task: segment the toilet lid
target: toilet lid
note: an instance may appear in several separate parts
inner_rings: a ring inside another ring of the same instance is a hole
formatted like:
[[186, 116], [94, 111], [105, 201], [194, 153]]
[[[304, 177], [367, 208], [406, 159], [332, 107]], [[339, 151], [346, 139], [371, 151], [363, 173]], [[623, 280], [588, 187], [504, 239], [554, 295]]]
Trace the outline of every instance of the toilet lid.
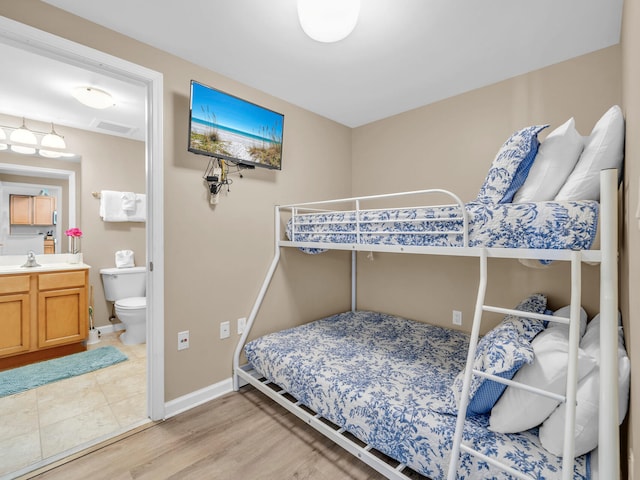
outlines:
[[138, 309], [146, 307], [146, 297], [132, 297], [128, 298], [122, 299], [115, 302], [115, 306], [124, 309]]

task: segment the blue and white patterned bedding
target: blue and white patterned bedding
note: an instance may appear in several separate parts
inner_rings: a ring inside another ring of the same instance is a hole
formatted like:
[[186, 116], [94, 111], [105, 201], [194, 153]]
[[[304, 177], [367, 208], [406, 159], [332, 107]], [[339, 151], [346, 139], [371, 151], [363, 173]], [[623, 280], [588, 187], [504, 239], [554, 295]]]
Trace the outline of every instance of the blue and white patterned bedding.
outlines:
[[[465, 207], [469, 217], [469, 246], [544, 249], [564, 249], [585, 250], [591, 248], [596, 236], [598, 216], [598, 201], [565, 201], [532, 203], [494, 204], [468, 203]], [[357, 243], [356, 228], [359, 223], [361, 244], [463, 247], [462, 222], [457, 206], [427, 207], [377, 210], [361, 210], [358, 221], [354, 211], [301, 214], [295, 215], [295, 239], [290, 218], [285, 231], [289, 239], [304, 242]], [[320, 249], [304, 249], [309, 253], [320, 253]], [[446, 233], [455, 230], [459, 233]]]
[[[248, 360], [260, 374], [279, 385], [307, 406], [375, 448], [434, 480], [446, 478], [456, 418], [456, 409], [451, 387], [455, 377], [464, 367], [469, 338], [467, 334], [385, 314], [360, 311], [339, 314], [298, 327], [267, 335], [246, 344], [245, 349]], [[487, 430], [489, 415], [479, 415], [466, 419], [464, 441], [489, 456], [495, 457], [540, 479], [560, 478], [561, 459], [542, 449], [536, 429], [518, 434], [500, 434]], [[506, 479], [510, 476], [465, 453], [459, 463], [458, 479]], [[589, 455], [577, 458], [574, 469], [574, 479], [589, 479]]]

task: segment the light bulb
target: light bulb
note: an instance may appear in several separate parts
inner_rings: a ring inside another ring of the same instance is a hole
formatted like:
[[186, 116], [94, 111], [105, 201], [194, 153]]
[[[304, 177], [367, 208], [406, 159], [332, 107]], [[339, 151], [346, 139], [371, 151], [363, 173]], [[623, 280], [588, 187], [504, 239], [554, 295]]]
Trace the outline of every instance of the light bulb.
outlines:
[[24, 117], [22, 126], [11, 133], [9, 138], [11, 142], [14, 142], [23, 145], [11, 145], [11, 150], [17, 153], [26, 154], [34, 154], [36, 150], [37, 140], [35, 134], [26, 127]]
[[41, 148], [39, 152], [41, 156], [52, 158], [58, 158], [62, 156], [64, 152], [49, 150], [51, 149], [62, 150], [66, 149], [66, 144], [62, 136], [61, 136], [55, 132], [53, 124], [52, 126], [51, 132], [47, 134], [42, 138], [41, 143]]

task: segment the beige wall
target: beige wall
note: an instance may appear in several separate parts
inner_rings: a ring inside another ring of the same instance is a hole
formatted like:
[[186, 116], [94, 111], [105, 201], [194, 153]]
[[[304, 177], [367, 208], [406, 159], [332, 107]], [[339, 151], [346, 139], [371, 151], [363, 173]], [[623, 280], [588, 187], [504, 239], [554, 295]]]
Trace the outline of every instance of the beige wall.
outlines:
[[[579, 133], [588, 135], [596, 121], [612, 105], [621, 103], [621, 48], [615, 46], [389, 118], [355, 129], [353, 133], [353, 193], [359, 195], [396, 191], [441, 188], [455, 191], [465, 202], [475, 198], [497, 150], [513, 131], [531, 124], [551, 124], [541, 137], [574, 115]], [[463, 311], [463, 328], [470, 329], [477, 286], [478, 263], [475, 259], [426, 257], [402, 258], [396, 255], [376, 255], [375, 261], [360, 260], [359, 265], [359, 307], [399, 313], [410, 317], [451, 326], [452, 309]], [[553, 265], [544, 270], [527, 268], [513, 261], [490, 261], [487, 300], [505, 306], [515, 305], [521, 298], [537, 291], [545, 292], [553, 309], [569, 302], [568, 265]], [[597, 268], [585, 266], [583, 270], [583, 304], [591, 316], [598, 312], [599, 273]], [[490, 321], [483, 325], [484, 331], [492, 325]]]
[[[219, 323], [248, 316], [273, 254], [273, 208], [274, 204], [349, 195], [351, 186], [351, 130], [345, 127], [190, 63], [68, 14], [36, 0], [0, 3], [0, 14], [18, 21], [86, 45], [160, 72], [164, 75], [164, 162], [165, 320], [165, 397], [168, 401], [229, 378], [231, 374], [231, 360], [237, 337], [219, 340]], [[242, 179], [235, 177], [230, 193], [221, 195], [218, 206], [210, 207], [202, 177], [207, 160], [187, 152], [189, 83], [192, 78], [276, 111], [285, 114], [282, 171], [253, 170], [246, 173]], [[347, 309], [349, 304], [348, 256], [340, 253], [329, 256], [330, 261], [320, 262], [296, 251], [286, 253], [259, 318], [261, 331], [271, 330]], [[177, 352], [177, 331], [190, 330], [191, 349]], [[86, 185], [86, 191], [105, 188], [105, 183]], [[100, 245], [113, 251], [115, 246], [100, 239]], [[106, 167], [110, 161], [106, 153], [101, 163]], [[96, 200], [82, 198], [83, 203]]]
[[[103, 222], [98, 215], [99, 201], [91, 193], [103, 190], [112, 190], [145, 192], [145, 155], [143, 142], [56, 125], [56, 131], [65, 138], [68, 150], [81, 156], [80, 163], [29, 156], [8, 152], [0, 152], [0, 163], [7, 163], [74, 171], [76, 175], [76, 226], [82, 229], [81, 249], [84, 262], [91, 266], [90, 281], [93, 291], [94, 321], [96, 326], [110, 325], [111, 304], [105, 300], [99, 269], [115, 266], [114, 254], [116, 250], [129, 249], [134, 251], [136, 264], [144, 266], [146, 257], [145, 234], [145, 223], [117, 223]], [[27, 119], [27, 125], [34, 130], [45, 131], [50, 125]], [[67, 238], [63, 235], [58, 241], [61, 248], [60, 253], [66, 253], [68, 248]], [[2, 116], [5, 125], [19, 125], [20, 119]], [[67, 218], [63, 222], [63, 231], [68, 227]], [[68, 209], [68, 199], [65, 192], [63, 196]], [[51, 184], [55, 184], [52, 180], [46, 180]]]
[[[638, 246], [640, 242], [639, 222], [635, 215], [638, 204], [640, 168], [638, 161], [640, 157], [640, 140], [636, 133], [640, 127], [640, 50], [640, 6], [637, 2], [626, 0], [624, 7], [622, 46], [623, 60], [623, 108], [626, 120], [627, 133], [625, 149], [624, 206], [623, 229], [621, 255], [621, 280], [620, 289], [623, 311], [623, 318], [627, 341], [626, 345], [631, 361], [631, 387], [630, 402], [637, 406], [640, 395], [640, 351], [637, 346], [640, 329], [637, 324], [637, 318], [640, 314], [640, 298], [637, 293], [640, 286], [640, 259]], [[640, 441], [640, 413], [636, 410], [631, 410], [625, 426], [628, 430], [628, 448], [622, 452], [623, 465], [629, 464], [629, 478], [640, 479], [640, 462], [636, 463], [629, 460], [634, 449], [639, 450], [634, 445]]]
[[78, 201], [80, 212], [77, 223], [83, 232], [81, 247], [84, 262], [90, 265], [90, 282], [93, 291], [94, 321], [96, 326], [110, 325], [109, 319], [113, 305], [106, 301], [99, 271], [102, 268], [115, 266], [115, 251], [124, 249], [133, 250], [136, 265], [144, 265], [146, 260], [146, 245], [145, 240], [146, 224], [139, 222], [104, 222], [99, 216], [100, 201], [91, 194], [103, 190], [131, 191], [145, 194], [145, 155], [143, 142], [80, 130], [60, 127], [55, 129], [64, 135], [69, 150], [82, 156], [81, 165], [81, 177]]

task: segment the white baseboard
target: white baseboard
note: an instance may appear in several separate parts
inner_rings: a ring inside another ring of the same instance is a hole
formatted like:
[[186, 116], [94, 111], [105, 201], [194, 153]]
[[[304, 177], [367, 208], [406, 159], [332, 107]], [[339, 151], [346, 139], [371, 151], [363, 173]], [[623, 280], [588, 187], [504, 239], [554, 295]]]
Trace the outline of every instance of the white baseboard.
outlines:
[[[165, 413], [164, 418], [166, 419], [188, 410], [233, 391], [233, 383], [231, 378], [222, 381], [199, 390], [193, 392], [165, 403]], [[126, 329], [122, 323], [114, 324], [94, 327], [102, 334], [107, 334]]]
[[230, 378], [175, 399], [165, 403], [165, 419], [171, 417], [195, 407], [233, 391], [233, 383], [231, 378]]
[[116, 323], [118, 324], [114, 324], [99, 326], [93, 327], [101, 333], [99, 334], [106, 334], [111, 333], [125, 329], [124, 324], [120, 323]]

